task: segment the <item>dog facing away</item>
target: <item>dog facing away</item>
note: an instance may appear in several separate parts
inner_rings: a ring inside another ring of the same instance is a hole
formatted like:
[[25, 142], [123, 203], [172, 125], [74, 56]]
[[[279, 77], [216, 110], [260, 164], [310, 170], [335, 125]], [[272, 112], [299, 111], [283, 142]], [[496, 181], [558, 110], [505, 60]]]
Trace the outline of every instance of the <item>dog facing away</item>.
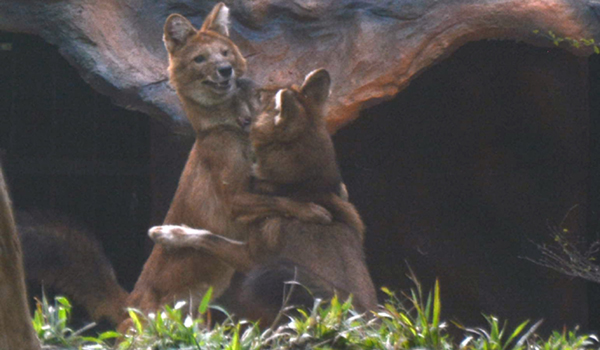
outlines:
[[[301, 87], [280, 90], [252, 126], [250, 135], [256, 158], [254, 190], [265, 196], [284, 195], [293, 199], [317, 203], [333, 213], [333, 222], [327, 225], [307, 222], [281, 216], [255, 216], [246, 241], [235, 240], [207, 230], [199, 230], [181, 226], [160, 226], [152, 228], [149, 233], [154, 242], [177, 247], [190, 247], [207, 252], [246, 275], [240, 287], [240, 302], [244, 307], [245, 317], [260, 319], [263, 326], [272, 323], [282, 306], [284, 283], [294, 279], [308, 288], [315, 297], [328, 298], [337, 292], [342, 298], [352, 294], [355, 307], [360, 311], [375, 310], [377, 302], [375, 290], [366, 265], [363, 250], [363, 224], [354, 206], [340, 197], [341, 178], [336, 162], [332, 141], [325, 127], [324, 108], [329, 93], [330, 77], [326, 70], [318, 70], [308, 75]], [[294, 303], [313, 305], [312, 298], [301, 293], [291, 298]]]
[[[228, 37], [228, 19], [229, 9], [222, 3], [218, 3], [206, 18], [200, 30], [196, 30], [184, 16], [173, 14], [167, 20], [164, 27], [164, 42], [168, 52], [170, 81], [182, 101], [189, 120], [196, 133], [196, 140], [181, 176], [177, 190], [164, 222], [168, 225], [184, 225], [204, 228], [225, 237], [238, 240], [246, 238], [247, 226], [234, 218], [247, 215], [294, 217], [302, 220], [326, 223], [332, 220], [328, 211], [317, 205], [275, 196], [264, 196], [250, 192], [251, 164], [251, 150], [246, 128], [257, 112], [258, 98], [251, 81], [241, 78], [246, 70], [246, 63], [238, 48]], [[127, 302], [128, 306], [151, 312], [163, 305], [180, 300], [190, 301], [193, 309], [211, 285], [215, 299], [228, 288], [234, 271], [232, 267], [205, 251], [199, 251], [191, 248], [169, 249], [163, 245], [156, 244]]]

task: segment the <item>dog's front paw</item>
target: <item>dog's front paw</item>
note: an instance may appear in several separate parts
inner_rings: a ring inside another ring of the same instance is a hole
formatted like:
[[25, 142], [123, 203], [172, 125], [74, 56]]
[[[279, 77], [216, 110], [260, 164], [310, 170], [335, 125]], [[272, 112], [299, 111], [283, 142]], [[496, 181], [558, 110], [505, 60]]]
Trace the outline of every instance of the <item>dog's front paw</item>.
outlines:
[[210, 235], [211, 231], [194, 229], [185, 226], [169, 225], [164, 225], [162, 226], [156, 226], [151, 228], [148, 233], [151, 239], [156, 243], [176, 247], [193, 247], [195, 242], [199, 236]]
[[154, 242], [162, 244], [168, 244], [177, 241], [180, 236], [185, 235], [185, 228], [181, 226], [171, 225], [165, 225], [161, 226], [156, 226], [151, 228], [148, 233], [149, 236]]

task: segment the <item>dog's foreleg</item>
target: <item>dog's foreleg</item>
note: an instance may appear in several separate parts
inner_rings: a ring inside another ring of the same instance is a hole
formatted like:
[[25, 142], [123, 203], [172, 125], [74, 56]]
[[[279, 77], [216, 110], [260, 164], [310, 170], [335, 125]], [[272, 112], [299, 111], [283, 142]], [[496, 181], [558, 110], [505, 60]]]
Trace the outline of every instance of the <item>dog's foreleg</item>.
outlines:
[[191, 248], [205, 251], [231, 266], [236, 270], [242, 272], [246, 272], [253, 268], [256, 264], [250, 256], [250, 254], [247, 243], [230, 239], [220, 235], [214, 234], [206, 230], [189, 228], [185, 226], [167, 225], [152, 227], [149, 231], [149, 235], [152, 240], [157, 243], [172, 247], [183, 248]]

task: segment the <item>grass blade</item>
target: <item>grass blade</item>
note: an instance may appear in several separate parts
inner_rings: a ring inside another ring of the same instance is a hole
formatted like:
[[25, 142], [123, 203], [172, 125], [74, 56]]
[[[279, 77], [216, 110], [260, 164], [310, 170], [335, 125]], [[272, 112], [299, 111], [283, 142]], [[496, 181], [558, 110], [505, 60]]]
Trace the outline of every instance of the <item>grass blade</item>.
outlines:
[[213, 287], [210, 287], [205, 294], [202, 299], [198, 309], [199, 314], [202, 315], [208, 310], [208, 306], [212, 298], [213, 291]]
[[434, 303], [433, 316], [432, 325], [434, 328], [438, 328], [440, 323], [441, 309], [441, 302], [440, 293], [439, 280], [436, 279], [434, 290]]

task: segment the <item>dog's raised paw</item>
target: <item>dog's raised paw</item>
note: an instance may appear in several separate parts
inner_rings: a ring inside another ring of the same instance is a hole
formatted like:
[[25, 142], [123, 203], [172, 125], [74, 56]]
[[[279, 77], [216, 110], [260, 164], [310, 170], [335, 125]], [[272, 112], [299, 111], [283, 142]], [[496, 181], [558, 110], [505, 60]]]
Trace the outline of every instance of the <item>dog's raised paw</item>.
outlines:
[[163, 243], [164, 241], [168, 241], [171, 235], [171, 233], [170, 226], [157, 226], [150, 228], [148, 232], [149, 237], [155, 242], [158, 243]]
[[189, 241], [193, 241], [197, 236], [211, 234], [211, 231], [194, 229], [188, 227], [175, 225], [163, 225], [150, 228], [148, 233], [150, 238], [156, 243], [174, 246], [189, 246]]

